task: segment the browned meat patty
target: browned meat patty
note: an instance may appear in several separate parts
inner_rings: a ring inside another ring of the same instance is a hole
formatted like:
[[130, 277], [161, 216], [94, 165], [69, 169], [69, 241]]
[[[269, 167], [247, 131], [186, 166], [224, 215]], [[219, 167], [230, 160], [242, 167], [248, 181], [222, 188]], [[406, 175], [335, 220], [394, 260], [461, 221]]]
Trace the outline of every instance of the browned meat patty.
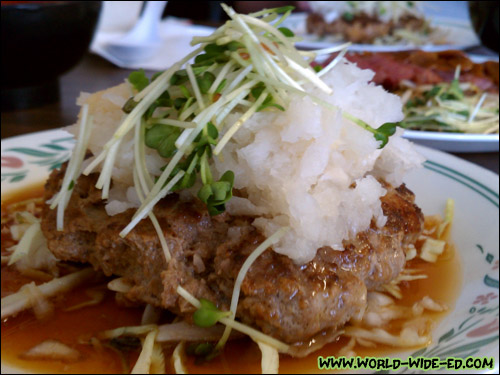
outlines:
[[[223, 309], [228, 309], [235, 279], [246, 257], [265, 239], [251, 224], [252, 218], [231, 216], [227, 213], [211, 218], [203, 204], [197, 201], [181, 202], [176, 194], [170, 195], [155, 207], [155, 213], [163, 229], [172, 257], [170, 263], [165, 261], [157, 236], [149, 220], [142, 220], [125, 239], [117, 235], [130, 220], [134, 211], [130, 210], [112, 217], [107, 216], [100, 198], [101, 192], [94, 187], [96, 175], [79, 178], [65, 214], [64, 231], [56, 231], [56, 212], [45, 206], [42, 217], [42, 229], [48, 241], [49, 248], [59, 259], [90, 263], [108, 275], [121, 275], [135, 285], [127, 295], [129, 299], [160, 306], [177, 314], [190, 316], [194, 309], [175, 293], [179, 284], [196, 296], [212, 300]], [[388, 218], [387, 224], [381, 230], [374, 227], [345, 242], [346, 251], [340, 252], [326, 247], [319, 249], [315, 259], [304, 265], [296, 265], [287, 257], [269, 250], [260, 256], [250, 269], [243, 283], [237, 315], [242, 321], [288, 343], [306, 343], [313, 337], [334, 337], [334, 332], [352, 318], [360, 315], [366, 306], [366, 292], [390, 281], [400, 273], [405, 263], [404, 247], [416, 240], [421, 231], [423, 219], [420, 209], [413, 203], [414, 195], [403, 186], [395, 189], [387, 185], [388, 193], [382, 199], [382, 207]], [[45, 198], [49, 199], [59, 188], [64, 171], [54, 171], [46, 185]]]

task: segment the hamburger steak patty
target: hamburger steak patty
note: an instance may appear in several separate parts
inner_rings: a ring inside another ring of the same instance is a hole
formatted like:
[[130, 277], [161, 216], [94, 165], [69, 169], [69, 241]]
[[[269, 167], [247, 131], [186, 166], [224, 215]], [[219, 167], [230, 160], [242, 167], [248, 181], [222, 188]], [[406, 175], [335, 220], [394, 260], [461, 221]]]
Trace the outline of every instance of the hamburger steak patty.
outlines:
[[[176, 293], [177, 286], [181, 285], [198, 298], [202, 297], [215, 302], [223, 310], [228, 309], [235, 280], [244, 260], [265, 239], [251, 223], [253, 218], [232, 216], [226, 213], [211, 218], [202, 202], [195, 200], [183, 203], [176, 194], [169, 195], [155, 207], [154, 212], [164, 232], [172, 257], [171, 262], [166, 262], [156, 233], [149, 219], [142, 220], [126, 238], [120, 238], [119, 233], [131, 220], [133, 209], [111, 217], [106, 214], [100, 191], [94, 187], [98, 175], [80, 176], [75, 186], [65, 214], [64, 231], [56, 231], [56, 212], [45, 205], [42, 216], [42, 229], [47, 239], [49, 249], [61, 260], [89, 263], [106, 274], [122, 276], [134, 286], [125, 296], [132, 300], [152, 304], [189, 318], [195, 309]], [[381, 198], [383, 210], [388, 219], [384, 228], [372, 228], [357, 235], [354, 239], [344, 242], [345, 251], [335, 251], [327, 247], [319, 249], [315, 258], [307, 264], [297, 265], [287, 257], [271, 251], [264, 252], [251, 267], [242, 284], [237, 316], [243, 322], [257, 327], [265, 333], [291, 344], [308, 343], [311, 338], [320, 336], [334, 338], [335, 331], [352, 318], [360, 317], [366, 307], [366, 292], [389, 282], [399, 274], [405, 263], [405, 248], [416, 240], [423, 228], [423, 215], [414, 202], [414, 195], [403, 185], [396, 189], [386, 184], [388, 193]], [[45, 199], [50, 199], [59, 189], [66, 167], [52, 173], [46, 185]]]

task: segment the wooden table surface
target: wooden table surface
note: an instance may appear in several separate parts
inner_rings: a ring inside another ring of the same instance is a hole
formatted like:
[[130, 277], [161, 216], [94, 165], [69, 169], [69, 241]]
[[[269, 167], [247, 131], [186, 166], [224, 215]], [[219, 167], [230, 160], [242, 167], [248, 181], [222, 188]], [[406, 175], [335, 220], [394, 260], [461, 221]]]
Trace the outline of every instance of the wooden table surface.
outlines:
[[[1, 112], [1, 139], [18, 135], [66, 126], [75, 122], [79, 109], [75, 103], [76, 99], [81, 91], [92, 93], [120, 83], [127, 77], [130, 71], [116, 67], [105, 60], [95, 55], [89, 54], [84, 57], [81, 63], [71, 71], [62, 76], [60, 84], [61, 92], [60, 102], [40, 107], [24, 110]], [[458, 153], [454, 155], [484, 167], [498, 174], [499, 170], [499, 152], [493, 153]]]

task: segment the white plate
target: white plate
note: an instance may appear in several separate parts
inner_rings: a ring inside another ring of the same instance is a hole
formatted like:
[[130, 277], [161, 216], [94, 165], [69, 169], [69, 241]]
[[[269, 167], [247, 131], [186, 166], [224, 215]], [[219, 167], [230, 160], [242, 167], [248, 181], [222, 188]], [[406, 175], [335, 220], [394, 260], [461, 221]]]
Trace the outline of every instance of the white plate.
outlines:
[[[433, 333], [434, 343], [427, 348], [417, 351], [404, 351], [397, 353], [398, 357], [416, 356], [439, 357], [454, 357], [482, 356], [494, 358], [495, 368], [491, 370], [478, 371], [484, 373], [498, 373], [499, 349], [498, 328], [499, 296], [498, 275], [499, 259], [499, 184], [498, 175], [465, 161], [441, 152], [416, 146], [428, 159], [423, 168], [412, 173], [406, 179], [407, 184], [416, 194], [417, 202], [426, 214], [442, 213], [447, 197], [455, 200], [455, 218], [452, 236], [462, 260], [464, 286], [454, 309], [436, 328]], [[2, 176], [2, 197], [21, 188], [32, 185], [45, 179], [51, 170], [67, 158], [73, 143], [66, 132], [59, 130], [54, 130], [1, 140]], [[23, 371], [2, 363], [1, 369], [2, 373]]]
[[[480, 44], [480, 41], [471, 27], [470, 22], [460, 20], [441, 17], [431, 18], [431, 26], [438, 27], [446, 33], [449, 44], [437, 45], [429, 44], [421, 46], [417, 46], [404, 44], [392, 45], [353, 44], [348, 49], [354, 51], [389, 52], [406, 50], [410, 50], [418, 48], [427, 51], [439, 51], [451, 49], [466, 49]], [[302, 41], [296, 43], [297, 48], [310, 49], [318, 49], [325, 48], [344, 43], [346, 41], [339, 41], [331, 37], [320, 37], [316, 35], [307, 33], [306, 26], [307, 13], [293, 13], [284, 21], [282, 26], [286, 27], [293, 31], [296, 35], [302, 37]]]
[[451, 133], [410, 130], [405, 130], [404, 137], [416, 143], [444, 151], [451, 152], [460, 152], [464, 153], [473, 152], [499, 152], [499, 134], [473, 134]]

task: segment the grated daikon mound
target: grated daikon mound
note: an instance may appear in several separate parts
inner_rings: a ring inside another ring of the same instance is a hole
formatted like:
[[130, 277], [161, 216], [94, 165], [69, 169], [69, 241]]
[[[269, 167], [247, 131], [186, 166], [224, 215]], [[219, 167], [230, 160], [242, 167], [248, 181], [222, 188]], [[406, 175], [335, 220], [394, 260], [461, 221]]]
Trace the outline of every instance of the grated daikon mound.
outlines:
[[[220, 175], [229, 169], [235, 172], [235, 188], [245, 190], [247, 198], [234, 197], [226, 206], [230, 214], [255, 216], [254, 224], [268, 237], [281, 226], [290, 226], [290, 231], [273, 249], [301, 263], [311, 260], [321, 246], [330, 246], [337, 250], [343, 250], [342, 241], [369, 227], [372, 218], [378, 226], [384, 226], [386, 219], [382, 212], [380, 198], [387, 192], [376, 179], [381, 177], [396, 187], [401, 183], [405, 172], [420, 165], [422, 160], [409, 142], [401, 138], [402, 130], [398, 130], [383, 149], [378, 149], [379, 144], [370, 133], [342, 117], [342, 109], [376, 127], [386, 122], [400, 121], [403, 117], [401, 101], [398, 97], [369, 82], [375, 74], [371, 71], [358, 69], [354, 64], [344, 61], [322, 78], [334, 90], [331, 96], [310, 87], [311, 93], [336, 106], [341, 110], [331, 110], [315, 104], [309, 97], [293, 96], [286, 112], [276, 110], [260, 112], [251, 117], [224, 148], [220, 156], [214, 158], [214, 169]], [[97, 156], [125, 116], [121, 108], [132, 93], [127, 83], [103, 91], [80, 97], [79, 104], [89, 103], [89, 112], [93, 117], [94, 127], [88, 147]], [[113, 187], [106, 207], [108, 214], [113, 215], [140, 204], [133, 189], [133, 131], [123, 139], [113, 171]], [[159, 156], [155, 150], [147, 149], [146, 161], [150, 174], [158, 177], [167, 161]], [[226, 121], [226, 130], [244, 113], [235, 111]], [[77, 125], [67, 129], [74, 134], [78, 132]]]
[[[373, 218], [377, 226], [384, 226], [386, 219], [382, 211], [380, 198], [387, 192], [375, 178], [382, 178], [397, 187], [401, 183], [405, 172], [420, 165], [422, 160], [409, 142], [401, 138], [402, 130], [398, 131], [383, 149], [378, 149], [379, 144], [370, 133], [342, 117], [342, 109], [376, 127], [386, 122], [396, 122], [403, 118], [401, 101], [398, 97], [369, 82], [373, 76], [373, 71], [359, 69], [354, 64], [343, 62], [322, 78], [334, 91], [330, 97], [317, 89], [311, 89], [312, 93], [337, 106], [341, 110], [330, 110], [316, 104], [308, 97], [294, 96], [286, 112], [263, 112], [255, 114], [243, 127], [223, 150], [221, 158], [215, 158], [215, 166], [220, 174], [229, 169], [235, 172], [235, 188], [244, 189], [249, 198], [233, 198], [227, 205], [228, 213], [258, 216], [253, 224], [269, 236], [284, 225], [292, 228], [274, 249], [300, 263], [311, 261], [319, 247], [330, 246], [337, 250], [343, 250], [342, 241], [369, 227]], [[228, 124], [237, 119], [240, 114], [233, 114]]]

